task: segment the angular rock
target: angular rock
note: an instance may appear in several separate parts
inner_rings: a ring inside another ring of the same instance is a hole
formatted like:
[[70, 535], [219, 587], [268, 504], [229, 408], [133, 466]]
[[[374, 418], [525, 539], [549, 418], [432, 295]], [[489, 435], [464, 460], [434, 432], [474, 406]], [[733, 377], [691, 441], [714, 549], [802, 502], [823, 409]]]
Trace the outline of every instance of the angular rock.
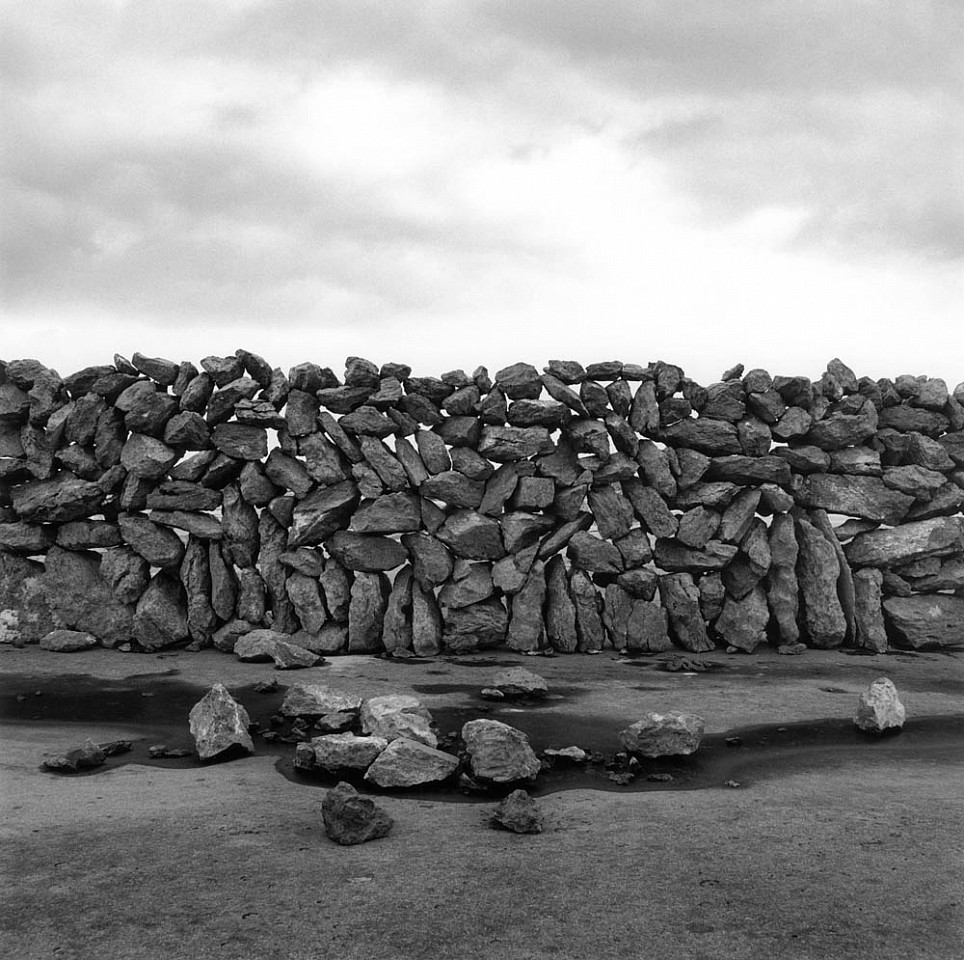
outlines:
[[521, 667], [513, 667], [495, 674], [486, 686], [499, 690], [505, 698], [512, 698], [525, 697], [538, 699], [546, 697], [549, 692], [548, 685], [544, 678]]
[[882, 594], [883, 574], [877, 569], [869, 567], [856, 571], [854, 575], [855, 599], [856, 639], [859, 646], [882, 654], [887, 651], [888, 643], [882, 609]]
[[130, 436], [123, 446], [120, 462], [128, 472], [147, 480], [156, 480], [164, 476], [179, 458], [178, 452], [156, 438], [136, 433]]
[[314, 718], [334, 713], [357, 713], [361, 706], [362, 698], [353, 694], [326, 685], [316, 684], [294, 684], [288, 690], [281, 705], [280, 712], [283, 716]]
[[510, 600], [510, 615], [506, 640], [507, 645], [510, 649], [522, 652], [536, 650], [545, 645], [545, 624], [543, 612], [546, 590], [546, 586], [543, 562], [536, 560], [533, 564], [523, 586]]
[[864, 732], [878, 734], [899, 731], [903, 726], [906, 714], [905, 709], [900, 700], [895, 685], [887, 678], [878, 678], [872, 682], [866, 691], [860, 695], [857, 708], [853, 720], [855, 727]]
[[432, 717], [429, 711], [413, 696], [392, 694], [370, 698], [362, 702], [360, 716], [362, 729], [366, 734], [381, 737], [390, 742], [402, 737], [422, 743], [432, 748], [437, 747], [437, 738], [431, 729]]
[[678, 541], [686, 546], [696, 549], [703, 549], [720, 527], [721, 515], [717, 512], [698, 505], [687, 512], [679, 520], [679, 525], [676, 537]]
[[504, 642], [508, 624], [508, 613], [501, 599], [493, 596], [483, 601], [466, 607], [445, 610], [443, 614], [443, 646], [451, 652], [466, 652], [477, 649], [496, 646]]
[[602, 617], [603, 599], [589, 577], [584, 571], [573, 569], [570, 575], [570, 590], [576, 613], [577, 650], [581, 652], [596, 651], [602, 649], [606, 636]]
[[497, 720], [480, 719], [467, 722], [462, 729], [462, 737], [469, 757], [472, 776], [480, 780], [501, 784], [534, 780], [541, 768], [538, 758], [531, 748], [527, 736], [522, 732]]
[[659, 438], [668, 444], [690, 448], [710, 456], [741, 455], [742, 450], [736, 426], [732, 422], [701, 417], [681, 420], [660, 430]]
[[500, 524], [494, 519], [470, 510], [457, 510], [448, 517], [437, 533], [438, 539], [451, 549], [454, 554], [465, 559], [484, 560], [496, 560], [505, 555]]
[[785, 459], [777, 456], [754, 456], [732, 455], [713, 457], [705, 476], [708, 480], [730, 482], [740, 485], [770, 483], [781, 485], [789, 485], [791, 478], [790, 466]]
[[325, 735], [313, 738], [307, 743], [299, 744], [295, 764], [297, 768], [310, 771], [321, 770], [331, 775], [349, 771], [366, 771], [388, 746], [388, 742], [384, 738], [367, 736], [359, 737], [350, 732], [344, 732]]
[[665, 501], [655, 489], [645, 485], [638, 479], [622, 480], [621, 486], [624, 493], [631, 504], [636, 515], [645, 529], [656, 537], [669, 538], [675, 537], [678, 529], [678, 520], [670, 511]]
[[357, 572], [351, 587], [351, 598], [348, 615], [349, 633], [349, 653], [376, 653], [384, 649], [381, 639], [384, 619], [390, 587], [388, 580], [383, 573], [367, 572]]
[[99, 513], [105, 501], [105, 492], [99, 483], [63, 475], [57, 479], [33, 481], [15, 486], [10, 492], [11, 504], [18, 517], [22, 520], [38, 523], [56, 523], [80, 519]]
[[248, 731], [250, 720], [248, 713], [230, 694], [222, 684], [216, 682], [205, 696], [192, 708], [189, 715], [190, 731], [195, 743], [195, 752], [201, 761], [238, 754], [254, 754], [254, 746]]
[[659, 587], [662, 604], [667, 613], [671, 631], [678, 645], [691, 652], [706, 652], [713, 649], [713, 643], [708, 637], [699, 604], [699, 590], [690, 574], [683, 572], [659, 577]]
[[859, 566], [889, 567], [928, 557], [938, 557], [964, 552], [964, 521], [959, 517], [940, 517], [931, 519], [911, 522], [889, 529], [883, 528], [860, 533], [844, 546], [844, 553], [851, 564]]
[[673, 645], [668, 635], [668, 623], [666, 611], [657, 599], [647, 600], [633, 596], [617, 584], [609, 584], [606, 588], [603, 621], [614, 648], [631, 652], [656, 652], [670, 649]]
[[837, 584], [840, 567], [834, 547], [816, 527], [801, 519], [797, 519], [796, 530], [799, 553], [797, 568], [800, 599], [802, 603], [803, 622], [810, 644], [816, 647], [829, 648], [838, 646], [844, 641], [847, 631], [847, 623], [838, 597]]
[[173, 510], [167, 511], [151, 510], [148, 519], [157, 524], [182, 530], [197, 538], [209, 541], [221, 540], [223, 536], [223, 530], [218, 520], [210, 514]]
[[403, 736], [392, 741], [371, 765], [365, 775], [365, 780], [383, 788], [405, 788], [443, 782], [455, 773], [460, 763], [456, 757], [433, 748], [421, 742]]
[[572, 566], [593, 573], [620, 573], [623, 568], [623, 560], [618, 548], [610, 542], [603, 540], [584, 531], [578, 531], [569, 540], [567, 552]]
[[940, 594], [904, 597], [893, 596], [883, 599], [883, 607], [887, 623], [900, 646], [916, 650], [930, 650], [964, 643], [964, 598]]
[[882, 480], [875, 477], [817, 474], [801, 479], [793, 492], [798, 504], [810, 508], [819, 508], [835, 513], [881, 522], [892, 525], [900, 522], [913, 504], [913, 498], [887, 487]]
[[508, 831], [521, 834], [536, 834], [541, 833], [544, 827], [544, 819], [537, 807], [535, 800], [525, 790], [519, 789], [512, 792], [501, 801], [493, 815], [492, 820], [493, 825]]
[[442, 587], [438, 598], [440, 603], [447, 608], [463, 607], [481, 601], [492, 595], [494, 588], [490, 564], [480, 563], [467, 564], [461, 560], [459, 566], [464, 568], [464, 574], [455, 576]]
[[325, 542], [325, 546], [331, 556], [348, 569], [370, 573], [394, 569], [404, 563], [408, 558], [408, 554], [404, 546], [398, 542], [386, 537], [342, 531], [337, 531]]
[[702, 550], [695, 550], [673, 540], [657, 539], [654, 550], [654, 558], [657, 566], [667, 571], [696, 573], [721, 570], [732, 561], [738, 551], [736, 545], [710, 540]]
[[650, 758], [689, 755], [698, 750], [705, 728], [703, 717], [678, 711], [670, 711], [666, 713], [650, 712], [618, 734], [620, 746], [629, 753]]
[[186, 596], [181, 582], [161, 571], [152, 579], [144, 593], [138, 600], [134, 614], [131, 634], [141, 647], [148, 651], [160, 650], [181, 642], [189, 638], [188, 616]]
[[761, 644], [766, 642], [766, 629], [770, 616], [766, 595], [762, 587], [756, 585], [743, 597], [739, 599], [728, 595], [723, 602], [722, 611], [716, 621], [715, 628], [727, 645], [751, 653]]
[[429, 588], [423, 588], [417, 580], [412, 583], [412, 650], [415, 655], [422, 657], [434, 656], [441, 650], [444, 630], [443, 617], [433, 590]]
[[88, 633], [66, 629], [56, 629], [42, 637], [39, 644], [40, 648], [51, 652], [66, 653], [78, 652], [90, 649], [98, 645], [96, 638]]
[[499, 463], [506, 463], [523, 460], [541, 453], [552, 453], [553, 447], [547, 428], [539, 426], [527, 427], [502, 426], [487, 424], [482, 429], [478, 452], [488, 460]]
[[130, 604], [122, 602], [115, 597], [108, 582], [100, 573], [101, 557], [95, 553], [80, 551], [67, 551], [54, 546], [48, 553], [44, 572], [40, 582], [45, 605], [57, 621], [57, 626], [89, 633], [95, 637], [105, 646], [113, 647], [130, 640], [134, 610]]
[[88, 738], [82, 746], [67, 751], [63, 754], [43, 754], [42, 765], [47, 769], [62, 772], [77, 772], [84, 769], [92, 769], [102, 765], [106, 760], [107, 754], [100, 746]]
[[566, 566], [561, 556], [557, 555], [549, 560], [545, 567], [546, 587], [545, 617], [546, 635], [550, 646], [559, 653], [574, 653], [578, 645], [578, 637], [576, 625], [576, 608], [569, 593]]
[[781, 641], [785, 644], [796, 644], [799, 640], [799, 591], [796, 569], [799, 553], [792, 516], [781, 514], [774, 517], [769, 533], [769, 544], [771, 561], [767, 577], [767, 598], [770, 611], [777, 625]]
[[326, 835], [332, 840], [342, 845], [354, 845], [385, 837], [394, 825], [394, 820], [371, 800], [358, 794], [357, 790], [348, 783], [342, 782], [327, 793], [322, 805], [322, 812]]
[[288, 548], [306, 545], [315, 545], [324, 541], [336, 531], [347, 527], [360, 498], [357, 486], [352, 481], [345, 481], [311, 492], [296, 504], [288, 537]]

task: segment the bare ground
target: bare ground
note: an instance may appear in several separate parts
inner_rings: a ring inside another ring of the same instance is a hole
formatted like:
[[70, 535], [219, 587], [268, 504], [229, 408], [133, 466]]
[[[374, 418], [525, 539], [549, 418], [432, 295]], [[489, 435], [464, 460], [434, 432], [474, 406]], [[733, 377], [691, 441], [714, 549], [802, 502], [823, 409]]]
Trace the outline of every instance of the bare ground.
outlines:
[[[461, 958], [560, 958], [960, 960], [964, 957], [964, 657], [958, 654], [870, 657], [812, 651], [800, 657], [705, 657], [718, 667], [690, 677], [658, 670], [659, 659], [624, 662], [612, 655], [407, 664], [348, 656], [312, 670], [285, 674], [213, 653], [157, 658], [104, 651], [60, 656], [33, 649], [0, 648], [2, 859], [0, 906], [0, 955], [11, 960], [149, 958]], [[273, 677], [283, 682], [330, 682], [362, 693], [413, 692], [454, 729], [468, 716], [492, 716], [528, 729], [535, 747], [571, 744], [613, 750], [613, 732], [648, 710], [690, 709], [707, 717], [708, 758], [641, 792], [572, 775], [537, 792], [548, 828], [539, 836], [518, 836], [488, 828], [493, 802], [457, 802], [446, 792], [379, 798], [397, 822], [389, 838], [345, 849], [326, 840], [319, 815], [323, 789], [290, 775], [290, 759], [277, 752], [222, 764], [146, 764], [147, 744], [187, 738], [184, 704], [216, 679], [241, 692], [253, 716], [274, 708], [249, 692], [252, 682]], [[909, 715], [903, 733], [879, 742], [858, 738], [847, 726], [859, 691], [881, 674], [895, 680]], [[134, 738], [135, 750], [102, 772], [70, 778], [39, 769], [42, 752], [74, 746], [85, 738]], [[476, 693], [502, 661], [518, 663], [545, 676], [558, 699], [539, 706], [491, 705]], [[739, 749], [722, 746], [724, 733], [746, 741]], [[77, 707], [62, 692], [73, 676]]]

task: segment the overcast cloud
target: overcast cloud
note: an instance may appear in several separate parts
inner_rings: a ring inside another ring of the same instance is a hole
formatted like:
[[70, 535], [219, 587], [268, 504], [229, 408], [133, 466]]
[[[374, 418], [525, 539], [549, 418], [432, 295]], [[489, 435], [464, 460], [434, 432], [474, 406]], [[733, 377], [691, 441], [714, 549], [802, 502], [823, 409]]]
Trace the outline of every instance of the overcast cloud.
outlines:
[[107, 360], [114, 349], [198, 358], [244, 345], [283, 365], [314, 357], [335, 366], [350, 352], [409, 361], [424, 371], [560, 356], [674, 359], [705, 380], [734, 361], [814, 374], [836, 353], [874, 376], [926, 371], [964, 380], [949, 358], [964, 341], [959, 331], [964, 252], [964, 12], [957, 2], [640, 2], [636, 0], [387, 3], [383, 2], [34, 0], [4, 4], [0, 35], [4, 138], [2, 191], [4, 356], [32, 354], [65, 368]]

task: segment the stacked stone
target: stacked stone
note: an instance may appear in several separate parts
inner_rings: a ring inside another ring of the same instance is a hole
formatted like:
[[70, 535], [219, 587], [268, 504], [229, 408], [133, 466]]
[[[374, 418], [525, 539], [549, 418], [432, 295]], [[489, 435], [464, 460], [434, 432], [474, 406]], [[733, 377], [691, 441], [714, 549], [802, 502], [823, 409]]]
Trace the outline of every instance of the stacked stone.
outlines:
[[887, 629], [912, 646], [927, 645], [945, 624], [964, 623], [954, 591], [964, 588], [964, 412], [961, 387], [951, 396], [943, 381], [927, 378], [861, 379], [836, 359], [818, 382], [736, 367], [705, 389], [672, 364], [550, 362], [541, 374], [529, 364], [413, 378], [410, 367], [349, 357], [341, 379], [328, 368], [305, 362], [285, 373], [241, 349], [233, 355], [180, 363], [137, 355], [62, 378], [33, 359], [0, 364], [0, 606], [18, 608], [24, 637], [36, 640], [54, 626], [86, 631], [108, 646], [130, 642], [147, 651], [182, 643], [231, 649], [238, 637], [267, 626], [317, 653], [355, 652], [422, 656], [505, 645], [516, 651], [711, 650], [717, 643], [749, 652], [765, 641], [831, 647], [847, 642], [885, 650]]

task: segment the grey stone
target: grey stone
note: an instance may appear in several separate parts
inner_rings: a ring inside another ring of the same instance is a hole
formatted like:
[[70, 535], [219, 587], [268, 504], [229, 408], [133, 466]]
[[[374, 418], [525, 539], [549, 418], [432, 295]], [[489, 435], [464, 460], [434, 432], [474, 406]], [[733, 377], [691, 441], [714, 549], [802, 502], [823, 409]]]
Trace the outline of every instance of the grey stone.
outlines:
[[383, 624], [390, 587], [387, 577], [383, 573], [369, 572], [357, 572], [351, 587], [351, 598], [348, 615], [349, 633], [349, 653], [376, 653], [384, 649], [381, 641]]
[[365, 780], [383, 788], [407, 788], [446, 781], [458, 768], [459, 762], [456, 757], [433, 748], [421, 742], [403, 737], [392, 740], [371, 765], [365, 775]]
[[489, 781], [500, 784], [534, 780], [541, 768], [538, 758], [532, 750], [527, 737], [523, 732], [501, 722], [487, 719], [468, 721], [462, 728], [462, 738], [469, 756], [472, 775], [482, 781]]
[[492, 677], [486, 686], [499, 690], [505, 698], [527, 697], [532, 698], [545, 698], [549, 692], [549, 687], [544, 678], [521, 667], [514, 667], [499, 672]]
[[390, 742], [402, 737], [422, 743], [432, 748], [437, 747], [438, 741], [431, 729], [433, 720], [431, 714], [417, 698], [408, 695], [390, 694], [364, 700], [361, 705], [360, 718], [362, 730], [369, 735], [381, 737]]
[[650, 712], [619, 733], [619, 742], [622, 748], [630, 753], [650, 758], [689, 755], [698, 750], [705, 728], [703, 717], [678, 711], [670, 711], [666, 713]]
[[883, 576], [879, 569], [868, 567], [856, 571], [854, 575], [855, 600], [856, 640], [860, 646], [878, 653], [886, 653], [888, 643], [882, 609], [882, 592]]
[[715, 623], [715, 628], [727, 645], [751, 653], [761, 644], [766, 642], [766, 629], [770, 616], [766, 595], [762, 587], [756, 586], [740, 599], [726, 595], [721, 612]]
[[408, 553], [402, 544], [387, 537], [343, 531], [337, 531], [324, 544], [331, 556], [348, 569], [370, 573], [395, 569], [408, 559]]
[[797, 571], [804, 625], [810, 644], [816, 647], [829, 648], [838, 646], [844, 641], [847, 631], [847, 623], [838, 597], [837, 584], [840, 568], [835, 549], [823, 533], [807, 521], [798, 518], [796, 525], [796, 530], [799, 553]]
[[362, 796], [350, 784], [342, 782], [327, 793], [322, 805], [322, 812], [326, 835], [332, 840], [342, 845], [354, 845], [385, 837], [394, 825], [394, 820], [370, 799]]
[[708, 637], [705, 624], [702, 618], [699, 602], [699, 590], [690, 574], [683, 572], [659, 577], [659, 587], [662, 604], [667, 613], [670, 629], [678, 645], [692, 652], [706, 652], [713, 649], [713, 643]]
[[493, 826], [519, 834], [540, 834], [544, 828], [544, 819], [537, 807], [535, 800], [525, 790], [519, 789], [514, 791], [500, 801], [492, 817]]
[[287, 544], [289, 548], [305, 545], [319, 544], [338, 530], [346, 528], [359, 501], [358, 487], [352, 481], [345, 481], [310, 492], [295, 505]]
[[98, 645], [97, 639], [88, 633], [66, 629], [56, 629], [42, 637], [39, 644], [40, 648], [51, 652], [66, 653], [77, 652], [90, 649]]
[[216, 682], [205, 696], [193, 707], [189, 715], [190, 731], [195, 743], [195, 750], [200, 760], [205, 761], [221, 756], [229, 751], [253, 755], [254, 747], [248, 729], [250, 719], [246, 709], [236, 701], [222, 684]]
[[187, 603], [184, 589], [180, 582], [162, 571], [153, 577], [144, 593], [137, 602], [131, 632], [133, 637], [143, 649], [150, 651], [160, 650], [186, 640], [189, 635]]
[[871, 683], [866, 691], [861, 694], [853, 720], [855, 726], [863, 732], [880, 734], [892, 731], [899, 731], [903, 726], [907, 714], [900, 700], [895, 685], [887, 678], [878, 678]]
[[500, 598], [492, 597], [466, 607], [443, 610], [443, 646], [451, 652], [466, 652], [477, 649], [496, 646], [504, 642], [508, 624], [508, 614], [505, 606]]
[[883, 607], [886, 620], [900, 646], [916, 650], [927, 650], [956, 645], [964, 642], [964, 598], [940, 594], [903, 597], [893, 596], [883, 599]]
[[958, 517], [939, 518], [910, 522], [896, 527], [878, 529], [860, 533], [844, 546], [845, 555], [852, 565], [862, 566], [889, 567], [928, 557], [944, 556], [964, 551], [964, 521]]
[[367, 736], [359, 737], [349, 731], [319, 736], [311, 739], [308, 743], [299, 744], [294, 764], [299, 769], [311, 771], [320, 770], [330, 774], [337, 774], [348, 771], [366, 771], [389, 744], [384, 738]]

